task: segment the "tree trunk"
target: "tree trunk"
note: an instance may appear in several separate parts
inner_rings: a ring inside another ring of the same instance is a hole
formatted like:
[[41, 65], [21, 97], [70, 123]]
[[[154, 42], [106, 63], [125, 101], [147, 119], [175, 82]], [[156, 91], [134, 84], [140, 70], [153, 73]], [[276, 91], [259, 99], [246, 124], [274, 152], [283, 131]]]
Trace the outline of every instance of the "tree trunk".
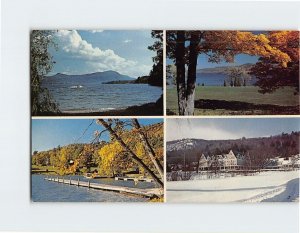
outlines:
[[197, 156], [198, 161], [197, 166], [197, 175], [199, 173], [200, 165], [200, 159], [202, 155], [201, 153], [200, 156]]
[[122, 139], [111, 127], [106, 121], [102, 119], [98, 119], [96, 122], [99, 124], [100, 124], [105, 127], [116, 140], [117, 140], [124, 150], [126, 150], [133, 160], [139, 165], [154, 179], [156, 183], [162, 187], [164, 187], [164, 185], [163, 183], [154, 173], [136, 154], [130, 149]]
[[185, 62], [184, 58], [185, 54], [185, 31], [177, 31], [176, 49], [175, 53], [176, 61], [176, 77], [178, 101], [178, 107], [179, 115], [187, 115], [185, 114], [186, 106], [186, 95], [185, 74]]
[[141, 129], [140, 125], [137, 119], [133, 118], [132, 121], [134, 126], [138, 131], [140, 138], [141, 139], [148, 154], [152, 162], [160, 175], [161, 179], [164, 180], [164, 174], [162, 165], [160, 163], [157, 158], [155, 153], [148, 140], [146, 136]]
[[194, 115], [194, 108], [195, 96], [196, 76], [197, 60], [198, 54], [197, 47], [200, 41], [200, 39], [199, 32], [195, 31], [191, 31], [191, 39], [189, 49], [189, 54], [188, 75], [187, 82], [186, 99], [187, 105], [186, 114], [189, 115]]

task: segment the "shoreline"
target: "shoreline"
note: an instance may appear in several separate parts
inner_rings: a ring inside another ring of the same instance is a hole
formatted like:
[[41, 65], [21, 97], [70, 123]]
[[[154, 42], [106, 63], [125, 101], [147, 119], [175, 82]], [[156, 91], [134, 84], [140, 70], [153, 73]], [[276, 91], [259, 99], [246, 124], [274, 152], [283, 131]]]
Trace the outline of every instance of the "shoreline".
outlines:
[[40, 114], [34, 116], [163, 116], [163, 106], [162, 95], [156, 102], [152, 102], [141, 105], [137, 105], [126, 107], [128, 108], [116, 109], [111, 109], [104, 111], [95, 111], [77, 112], [74, 111], [70, 112], [63, 112], [55, 113], [51, 112]]

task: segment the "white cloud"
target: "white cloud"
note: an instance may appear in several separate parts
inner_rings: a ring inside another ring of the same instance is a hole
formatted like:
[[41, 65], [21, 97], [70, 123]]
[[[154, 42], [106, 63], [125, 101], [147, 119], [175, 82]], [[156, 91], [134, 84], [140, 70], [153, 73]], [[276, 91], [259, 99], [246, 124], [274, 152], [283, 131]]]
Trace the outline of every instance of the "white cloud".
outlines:
[[168, 119], [167, 122], [167, 130], [166, 134], [167, 138], [167, 141], [169, 141], [186, 138], [191, 138], [211, 140], [230, 139], [237, 139], [242, 137], [246, 135], [241, 131], [237, 131], [233, 132], [227, 131], [221, 128], [217, 128], [214, 124], [202, 125], [204, 124], [197, 124], [197, 122], [193, 122], [193, 119], [190, 120], [186, 119]]
[[129, 43], [133, 41], [129, 39], [128, 39], [127, 39], [122, 42], [127, 43]]
[[88, 30], [92, 33], [100, 33], [104, 31], [105, 30]]
[[73, 59], [80, 59], [86, 64], [87, 68], [84, 72], [93, 72], [100, 71], [113, 70], [118, 72], [124, 74], [135, 77], [148, 74], [152, 66], [141, 65], [136, 61], [128, 60], [116, 54], [113, 50], [109, 49], [103, 50], [98, 47], [93, 47], [93, 45], [84, 40], [76, 30], [60, 30], [55, 34], [59, 41], [59, 45], [62, 50], [72, 56]]

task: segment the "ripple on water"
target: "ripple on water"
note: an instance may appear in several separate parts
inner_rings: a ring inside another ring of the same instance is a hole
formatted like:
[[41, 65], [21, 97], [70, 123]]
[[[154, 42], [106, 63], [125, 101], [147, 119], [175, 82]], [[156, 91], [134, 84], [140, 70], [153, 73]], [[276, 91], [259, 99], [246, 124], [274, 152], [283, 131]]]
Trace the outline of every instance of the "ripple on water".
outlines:
[[[71, 186], [48, 181], [44, 180], [45, 176], [43, 175], [32, 175], [32, 201], [37, 202], [144, 202], [148, 199], [139, 197], [129, 196], [122, 194], [92, 189], [88, 189], [83, 187], [79, 187], [72, 185]], [[114, 183], [113, 179], [105, 181], [106, 180], [97, 180], [97, 182], [102, 183]], [[153, 187], [153, 184], [149, 183], [140, 183], [144, 188], [149, 187]], [[127, 186], [131, 187], [132, 186], [131, 182], [127, 182]], [[80, 180], [84, 180], [82, 176]], [[73, 177], [74, 180], [78, 177]], [[95, 180], [91, 181], [95, 183]]]

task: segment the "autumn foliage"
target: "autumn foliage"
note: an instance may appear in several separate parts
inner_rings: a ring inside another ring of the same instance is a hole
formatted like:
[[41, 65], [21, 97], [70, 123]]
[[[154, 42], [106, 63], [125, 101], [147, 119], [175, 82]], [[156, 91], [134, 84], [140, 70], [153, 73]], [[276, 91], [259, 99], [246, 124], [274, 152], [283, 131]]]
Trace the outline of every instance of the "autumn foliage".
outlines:
[[[125, 151], [117, 140], [112, 140], [108, 143], [97, 151], [100, 158], [100, 162], [99, 166], [101, 174], [111, 176], [122, 173], [127, 171], [138, 170], [141, 174], [145, 174], [143, 168], [138, 166], [133, 159], [129, 156], [127, 151]], [[137, 130], [133, 128], [129, 130], [124, 130], [121, 134], [122, 139], [137, 156], [144, 161], [147, 166], [154, 170], [154, 167], [150, 159], [145, 150], [144, 144], [142, 142], [139, 138]], [[151, 145], [154, 150], [158, 160], [163, 164], [163, 126], [161, 123], [148, 126], [142, 128], [143, 131], [147, 136]]]
[[[269, 33], [257, 33], [246, 31], [167, 31], [167, 56], [174, 61], [176, 68], [176, 83], [177, 87], [179, 115], [194, 115], [194, 104], [196, 77], [197, 60], [199, 54], [206, 54], [209, 62], [218, 63], [222, 61], [229, 62], [234, 62], [234, 57], [239, 54], [246, 54], [260, 57], [260, 63], [252, 72], [259, 77], [266, 77], [273, 78], [273, 74], [269, 68], [273, 68], [281, 72], [276, 77], [286, 78], [282, 75], [289, 69], [294, 78], [294, 72], [300, 72], [296, 65], [299, 61], [299, 32], [288, 32], [284, 31]], [[267, 86], [274, 84], [273, 81], [268, 82], [262, 79], [259, 85], [267, 90]], [[285, 82], [279, 81], [275, 83], [275, 88]], [[270, 86], [269, 90], [273, 90], [274, 88]]]
[[285, 65], [286, 66], [281, 66], [281, 63], [277, 60], [275, 56], [269, 56], [261, 57], [252, 69], [250, 73], [258, 78], [257, 85], [261, 88], [260, 92], [265, 93], [270, 93], [281, 87], [288, 86], [296, 87], [295, 88], [297, 94], [299, 91], [299, 55], [300, 51], [299, 46], [299, 31], [272, 31], [267, 34], [269, 41], [270, 46], [285, 53], [290, 58]]
[[[32, 165], [52, 167], [61, 175], [74, 174], [98, 170], [99, 175], [111, 177], [112, 176], [119, 175], [126, 172], [139, 171], [141, 175], [147, 175], [144, 169], [136, 163], [122, 147], [117, 140], [116, 140], [111, 136], [108, 142], [104, 141], [84, 144], [72, 144], [60, 147], [54, 148], [50, 150], [37, 152], [38, 151], [33, 152], [32, 159]], [[145, 135], [152, 148], [159, 163], [163, 165], [163, 123], [153, 124], [154, 125], [143, 126], [138, 130], [133, 127], [115, 127], [114, 129], [120, 136], [128, 146], [151, 170], [155, 171], [155, 168], [149, 156], [148, 155], [144, 145], [139, 136], [139, 130], [141, 130]]]

